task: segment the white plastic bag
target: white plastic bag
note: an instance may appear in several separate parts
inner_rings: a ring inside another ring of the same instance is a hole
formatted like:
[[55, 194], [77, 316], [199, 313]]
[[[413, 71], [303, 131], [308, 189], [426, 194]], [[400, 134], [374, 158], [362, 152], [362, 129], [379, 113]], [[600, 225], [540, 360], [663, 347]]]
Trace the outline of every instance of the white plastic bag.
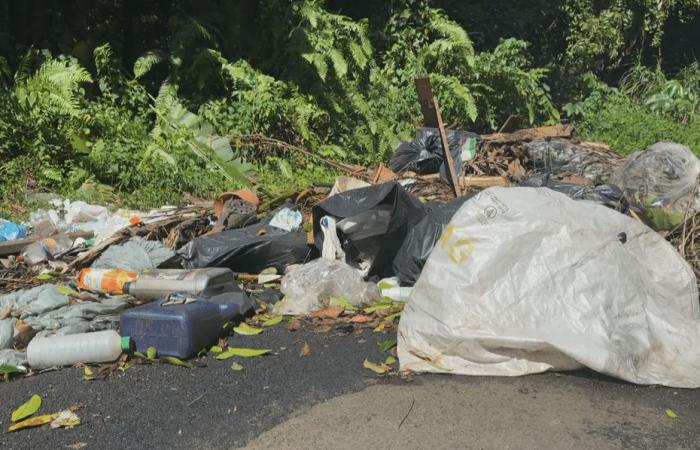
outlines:
[[700, 317], [696, 279], [689, 265], [659, 234], [635, 220], [592, 202], [571, 200], [564, 195], [544, 188], [489, 188], [464, 204], [452, 219], [429, 258], [403, 312], [399, 326], [398, 351], [402, 369], [460, 374], [514, 376], [554, 370], [565, 370], [586, 366], [599, 372], [639, 384], [660, 384], [677, 387], [700, 387]]
[[363, 281], [362, 274], [342, 261], [329, 260], [320, 258], [303, 265], [290, 266], [287, 273], [282, 280], [281, 291], [286, 297], [275, 305], [275, 314], [307, 314], [322, 307], [322, 300], [328, 299], [332, 297], [341, 297], [353, 305], [359, 306], [380, 298], [379, 290], [375, 284]]

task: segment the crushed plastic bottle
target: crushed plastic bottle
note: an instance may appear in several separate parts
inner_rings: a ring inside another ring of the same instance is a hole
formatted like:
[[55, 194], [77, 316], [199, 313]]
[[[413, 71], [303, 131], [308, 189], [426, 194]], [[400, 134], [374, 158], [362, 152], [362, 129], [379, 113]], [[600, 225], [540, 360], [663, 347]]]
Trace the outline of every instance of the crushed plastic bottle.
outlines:
[[28, 245], [21, 251], [21, 256], [28, 265], [36, 265], [45, 262], [59, 254], [63, 253], [71, 249], [74, 241], [64, 234], [60, 234], [52, 237], [43, 239]]
[[58, 366], [67, 366], [79, 363], [95, 363], [116, 361], [123, 351], [129, 351], [132, 345], [130, 337], [121, 337], [116, 331], [110, 330], [96, 332], [40, 338], [34, 338], [29, 344], [27, 351], [27, 357], [30, 367], [37, 369]]

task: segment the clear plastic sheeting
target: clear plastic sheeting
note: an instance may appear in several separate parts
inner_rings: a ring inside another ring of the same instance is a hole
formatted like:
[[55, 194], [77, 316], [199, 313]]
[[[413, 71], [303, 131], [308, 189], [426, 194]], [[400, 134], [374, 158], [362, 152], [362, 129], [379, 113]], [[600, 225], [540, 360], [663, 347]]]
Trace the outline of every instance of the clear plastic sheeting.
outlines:
[[697, 211], [700, 207], [700, 197], [696, 189], [697, 180], [700, 173], [700, 161], [688, 147], [676, 143], [660, 142], [651, 146], [647, 150], [633, 153], [615, 174], [613, 180], [622, 190], [631, 207], [639, 212], [651, 208], [666, 208], [681, 213]]
[[360, 272], [341, 261], [332, 261], [325, 259], [318, 259], [303, 265], [290, 266], [287, 273], [282, 280], [281, 291], [286, 297], [275, 305], [275, 314], [306, 314], [323, 307], [322, 301], [334, 297], [341, 297], [353, 305], [359, 306], [380, 298], [380, 292], [376, 284], [365, 282]]
[[398, 352], [402, 369], [459, 374], [512, 376], [585, 367], [634, 383], [700, 388], [700, 313], [695, 275], [689, 265], [660, 235], [638, 221], [592, 202], [577, 202], [548, 188], [488, 188], [463, 205], [451, 220], [431, 254], [403, 312], [399, 327]]
[[536, 140], [523, 144], [523, 149], [528, 156], [530, 168], [537, 173], [551, 173], [561, 177], [569, 175], [580, 176], [588, 179], [595, 183], [607, 182], [615, 168], [619, 166], [622, 160], [620, 156], [601, 146], [589, 143], [575, 144], [569, 140], [561, 139], [547, 139]]

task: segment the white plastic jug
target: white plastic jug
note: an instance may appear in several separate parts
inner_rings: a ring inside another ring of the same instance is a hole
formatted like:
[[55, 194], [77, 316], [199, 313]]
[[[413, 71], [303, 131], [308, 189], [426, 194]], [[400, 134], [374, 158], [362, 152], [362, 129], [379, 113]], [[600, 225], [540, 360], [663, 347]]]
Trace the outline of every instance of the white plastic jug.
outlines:
[[67, 366], [79, 363], [90, 363], [109, 362], [117, 360], [122, 352], [130, 349], [132, 340], [128, 337], [121, 337], [116, 331], [110, 330], [96, 332], [38, 338], [33, 339], [29, 344], [27, 350], [27, 357], [30, 367], [38, 369], [56, 366]]

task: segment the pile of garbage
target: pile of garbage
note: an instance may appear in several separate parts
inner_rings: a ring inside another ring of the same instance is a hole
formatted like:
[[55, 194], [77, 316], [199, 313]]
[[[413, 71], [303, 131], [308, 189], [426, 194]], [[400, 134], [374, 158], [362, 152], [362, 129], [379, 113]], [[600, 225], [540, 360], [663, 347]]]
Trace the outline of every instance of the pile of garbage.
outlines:
[[216, 343], [228, 323], [291, 315], [290, 330], [305, 318], [370, 324], [379, 330], [398, 326], [398, 358], [402, 370], [478, 375], [515, 375], [585, 367], [635, 383], [700, 387], [700, 356], [694, 344], [700, 336], [700, 308], [697, 279], [700, 263], [695, 236], [700, 223], [699, 160], [686, 146], [661, 142], [623, 159], [604, 144], [577, 141], [570, 125], [560, 125], [485, 136], [453, 129], [446, 134], [450, 157], [446, 159], [437, 128], [419, 128], [414, 141], [402, 143], [388, 164], [372, 168], [336, 164], [348, 172], [330, 186], [321, 183], [282, 198], [260, 199], [250, 190], [224, 193], [212, 201], [193, 199], [185, 207], [166, 207], [150, 211], [111, 211], [106, 207], [65, 200], [32, 213], [27, 224], [0, 221], [0, 328], [0, 365], [21, 373], [66, 365], [115, 361], [124, 354], [144, 354], [154, 347], [161, 354], [186, 360]]

